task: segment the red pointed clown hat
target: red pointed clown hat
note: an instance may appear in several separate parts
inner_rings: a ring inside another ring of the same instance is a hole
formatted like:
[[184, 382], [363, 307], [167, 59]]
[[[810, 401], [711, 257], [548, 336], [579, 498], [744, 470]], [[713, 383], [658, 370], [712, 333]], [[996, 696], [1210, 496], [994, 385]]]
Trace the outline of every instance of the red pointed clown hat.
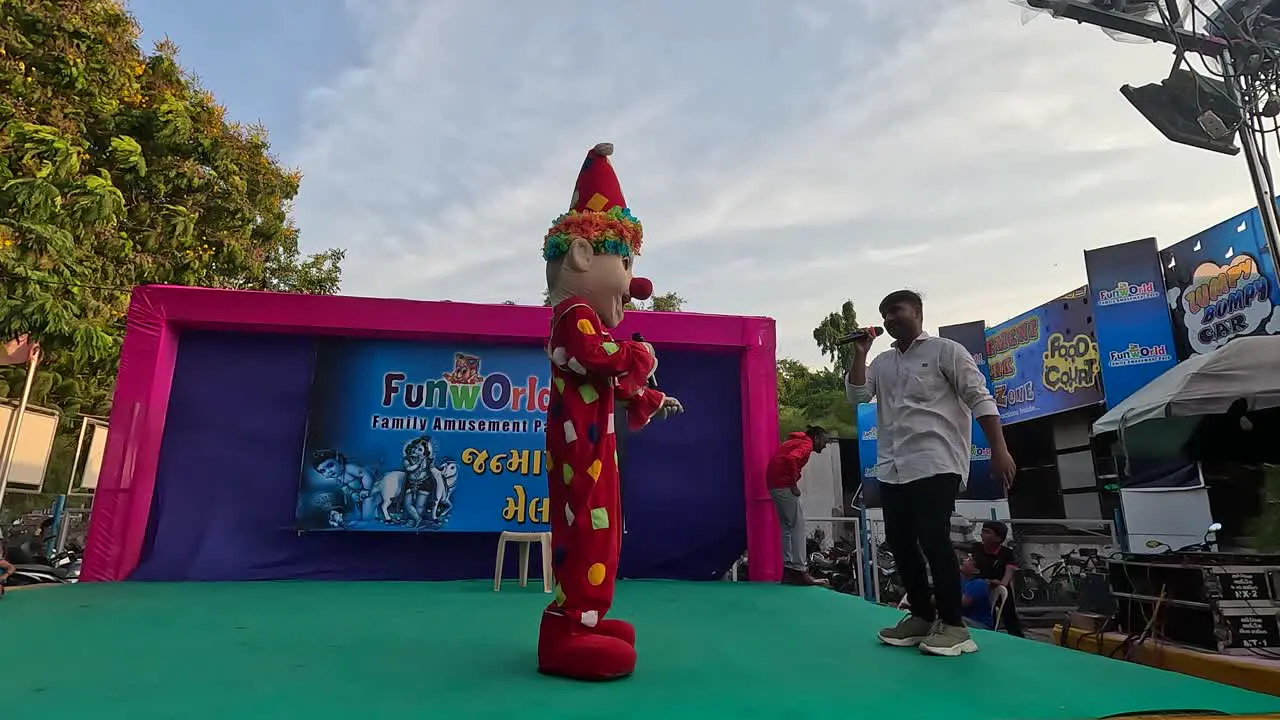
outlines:
[[613, 144], [602, 143], [589, 150], [579, 173], [573, 194], [569, 211], [556, 219], [544, 238], [543, 256], [546, 261], [556, 260], [564, 256], [573, 240], [580, 238], [589, 241], [597, 254], [609, 254], [627, 257], [640, 254], [643, 234], [642, 224], [628, 210], [616, 173], [608, 157], [613, 153]]

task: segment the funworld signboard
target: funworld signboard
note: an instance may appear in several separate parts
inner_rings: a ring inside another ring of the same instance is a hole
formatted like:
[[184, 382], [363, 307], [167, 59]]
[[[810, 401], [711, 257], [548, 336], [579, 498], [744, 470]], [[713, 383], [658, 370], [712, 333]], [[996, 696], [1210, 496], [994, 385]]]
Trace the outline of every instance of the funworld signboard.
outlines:
[[993, 394], [1004, 424], [1027, 420], [1099, 403], [1103, 399], [1099, 374], [1098, 346], [1093, 336], [1092, 314], [1087, 288], [1083, 287], [989, 329], [986, 336], [987, 358]]
[[1254, 208], [1161, 251], [1160, 256], [1167, 288], [1166, 299], [1173, 318], [1178, 359], [1209, 352], [1237, 337], [1280, 333], [1280, 305], [1276, 300], [1277, 276], [1273, 260], [1262, 250], [1266, 247], [1258, 210]]
[[1176, 364], [1173, 330], [1165, 298], [1165, 287], [1155, 238], [1147, 239], [1086, 251], [1084, 255], [1090, 290], [1093, 295], [1094, 322], [1107, 406], [1113, 407]]
[[297, 512], [297, 528], [308, 531], [341, 530], [409, 532], [436, 531], [493, 532], [505, 530], [543, 530], [548, 523], [545, 436], [549, 367], [544, 353], [537, 348], [333, 339], [319, 342], [302, 467]]

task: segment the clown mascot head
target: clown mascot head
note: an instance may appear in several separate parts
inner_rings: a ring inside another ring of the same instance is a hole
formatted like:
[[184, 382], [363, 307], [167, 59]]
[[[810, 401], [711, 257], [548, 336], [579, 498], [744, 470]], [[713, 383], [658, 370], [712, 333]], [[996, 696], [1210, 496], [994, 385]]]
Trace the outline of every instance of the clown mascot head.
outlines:
[[628, 210], [610, 159], [612, 144], [601, 144], [589, 151], [579, 174], [569, 211], [557, 218], [544, 239], [543, 251], [550, 300], [554, 308], [547, 351], [551, 361], [552, 393], [548, 412], [547, 443], [555, 596], [542, 615], [538, 651], [540, 672], [584, 680], [607, 680], [631, 675], [636, 664], [635, 629], [625, 621], [605, 617], [612, 605], [621, 541], [622, 524], [614, 408], [615, 401], [625, 403], [630, 430], [639, 430], [652, 419], [683, 411], [678, 401], [649, 386], [657, 364], [653, 348], [646, 341], [613, 339], [608, 332], [622, 321], [625, 305], [632, 299], [646, 299], [653, 289], [648, 280], [632, 277], [633, 264], [641, 249], [643, 226]]

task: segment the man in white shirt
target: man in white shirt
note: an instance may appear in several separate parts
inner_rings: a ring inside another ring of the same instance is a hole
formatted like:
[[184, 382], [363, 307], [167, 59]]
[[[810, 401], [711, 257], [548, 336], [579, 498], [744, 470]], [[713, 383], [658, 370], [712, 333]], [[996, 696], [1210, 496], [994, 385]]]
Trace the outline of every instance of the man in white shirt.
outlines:
[[[971, 449], [972, 418], [976, 417], [992, 448], [991, 472], [1008, 487], [1016, 469], [1003, 438], [997, 407], [971, 354], [960, 344], [948, 339], [932, 337], [922, 331], [922, 299], [910, 290], [898, 290], [885, 297], [879, 307], [887, 333], [895, 339], [893, 346], [866, 365], [872, 337], [856, 341], [846, 384], [847, 398], [855, 405], [877, 399], [877, 476], [880, 482], [886, 536], [907, 592], [911, 613], [894, 627], [879, 631], [880, 641], [893, 646], [917, 646], [929, 654], [955, 656], [978, 649], [962, 619], [959, 566], [950, 537], [956, 495], [967, 479]], [[934, 589], [930, 590], [928, 569], [932, 570]]]

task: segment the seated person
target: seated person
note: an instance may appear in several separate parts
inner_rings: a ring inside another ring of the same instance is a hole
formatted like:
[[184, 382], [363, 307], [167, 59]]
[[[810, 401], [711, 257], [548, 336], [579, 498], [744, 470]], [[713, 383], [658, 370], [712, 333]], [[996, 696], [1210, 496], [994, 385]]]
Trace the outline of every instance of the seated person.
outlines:
[[1013, 636], [1022, 637], [1023, 633], [1014, 602], [1014, 584], [1017, 568], [1017, 561], [1012, 549], [1005, 544], [1008, 538], [1009, 530], [1005, 523], [993, 520], [982, 523], [980, 542], [975, 545], [971, 545], [968, 551], [972, 553], [980, 576], [987, 581], [993, 593], [996, 586], [1004, 586], [1009, 593], [1001, 615], [1001, 628]]
[[966, 555], [960, 565], [962, 596], [962, 614], [966, 621], [983, 629], [992, 629], [994, 625], [991, 594], [987, 581], [981, 578], [973, 555]]

